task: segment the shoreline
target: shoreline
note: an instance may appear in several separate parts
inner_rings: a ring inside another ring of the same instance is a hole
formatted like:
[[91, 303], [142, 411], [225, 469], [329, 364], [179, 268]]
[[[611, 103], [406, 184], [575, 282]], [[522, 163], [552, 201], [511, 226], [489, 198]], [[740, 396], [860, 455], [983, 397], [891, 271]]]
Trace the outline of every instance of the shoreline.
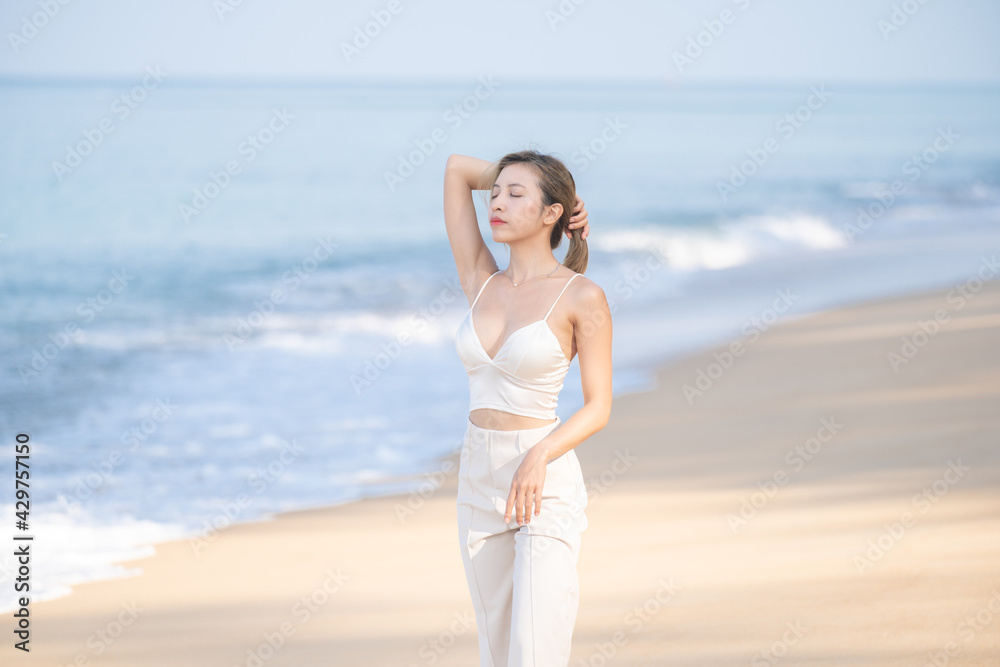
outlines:
[[[1000, 515], [988, 505], [999, 485], [988, 445], [997, 443], [997, 421], [960, 402], [999, 402], [996, 369], [972, 342], [1000, 331], [1000, 281], [989, 281], [959, 308], [947, 303], [949, 289], [918, 292], [834, 308], [775, 323], [724, 368], [720, 359], [734, 341], [680, 355], [656, 371], [656, 388], [616, 396], [612, 422], [577, 451], [591, 495], [591, 528], [585, 533], [580, 565], [583, 598], [574, 641], [573, 660], [588, 659], [602, 642], [625, 660], [681, 654], [693, 664], [720, 664], [742, 650], [743, 662], [791, 632], [787, 652], [813, 636], [789, 614], [765, 613], [768, 587], [794, 580], [844, 611], [842, 586], [864, 597], [865, 583], [889, 569], [899, 582], [918, 573], [884, 567], [891, 554], [910, 553], [917, 534], [942, 529], [942, 517], [1000, 527]], [[183, 664], [246, 664], [268, 630], [285, 636], [270, 664], [322, 664], [323, 651], [346, 649], [352, 664], [373, 664], [392, 655], [404, 664], [469, 664], [476, 656], [475, 628], [452, 524], [459, 451], [453, 451], [420, 477], [439, 475], [442, 483], [424, 494], [398, 493], [284, 512], [226, 527], [202, 555], [190, 556], [190, 537], [153, 544], [156, 554], [116, 563], [145, 573], [73, 585], [71, 594], [33, 604], [37, 636], [32, 657], [67, 664], [82, 654], [109, 664], [156, 664], [157, 652], [174, 645]], [[84, 639], [113, 619], [130, 592], [147, 600], [148, 610], [98, 657]], [[981, 556], [1000, 545], [1000, 531], [982, 530], [964, 538], [963, 564], [977, 567], [1000, 592], [1000, 568]], [[956, 421], [940, 404], [979, 420], [981, 436], [967, 438], [949, 459], [931, 435]], [[919, 321], [930, 322], [942, 308], [949, 317], [894, 370], [871, 351], [893, 352], [896, 338], [919, 336]], [[816, 519], [840, 526], [845, 516], [871, 518], [848, 548], [809, 527]], [[746, 581], [729, 571], [734, 552], [756, 575], [756, 595], [729, 598], [725, 623], [717, 618], [727, 585], [746, 588]], [[903, 437], [895, 421], [880, 421], [904, 404], [911, 409], [896, 416], [929, 422], [921, 432]], [[681, 390], [715, 363], [723, 371], [696, 395]], [[981, 633], [948, 664], [965, 664], [991, 640]], [[799, 549], [758, 562], [769, 540], [791, 542]], [[733, 639], [707, 636], [714, 613], [715, 625], [737, 624]], [[815, 567], [816, 558], [829, 568], [799, 582], [787, 569]], [[621, 543], [634, 546], [633, 568], [622, 568]], [[829, 629], [853, 622], [851, 618], [828, 618], [813, 608]], [[432, 639], [449, 636], [454, 647], [436, 654]], [[910, 654], [863, 664], [912, 664]], [[921, 614], [940, 616], [932, 601], [921, 598]], [[978, 599], [967, 583], [962, 590], [972, 612]], [[933, 554], [948, 553], [956, 544], [933, 542]], [[926, 505], [906, 501], [930, 487]], [[859, 627], [866, 641], [874, 645], [873, 629]], [[802, 375], [810, 366], [821, 366], [826, 374]], [[906, 639], [927, 643], [927, 629]], [[883, 446], [875, 455], [857, 441]], [[947, 384], [961, 371], [968, 375], [964, 382]], [[898, 581], [883, 592], [900, 596]], [[773, 638], [760, 630], [773, 620]], [[851, 456], [838, 455], [848, 442]], [[200, 615], [203, 626], [187, 625]]]
[[[384, 478], [371, 487], [376, 487], [396, 483], [402, 484], [419, 482], [418, 488], [411, 491], [380, 492], [331, 503], [326, 502], [310, 506], [268, 513], [254, 518], [237, 520], [215, 532], [220, 533], [235, 526], [272, 522], [284, 515], [293, 513], [317, 511], [359, 503], [370, 499], [396, 497], [419, 501], [428, 494], [423, 478], [440, 478], [444, 467], [452, 473], [457, 473], [461, 440], [459, 436], [454, 449], [450, 453], [436, 457], [425, 455], [424, 460], [434, 462], [434, 468], [407, 475], [396, 475]], [[155, 549], [161, 545], [174, 542], [192, 542], [204, 538], [204, 530], [185, 534], [165, 537], [152, 541], [133, 544], [129, 549], [134, 552], [150, 552], [145, 554], [103, 563], [105, 570], [139, 563], [155, 555]], [[69, 591], [52, 594], [34, 601], [39, 603], [67, 598], [77, 586], [133, 577], [141, 575], [127, 569], [108, 576], [97, 576], [70, 584], [62, 583], [56, 585]], [[724, 341], [669, 354], [659, 358], [653, 367], [661, 370], [693, 355], [708, 354], [729, 345], [731, 341]], [[634, 381], [627, 390], [614, 395], [614, 399], [655, 390], [659, 370], [643, 374], [643, 381]], [[894, 299], [898, 296], [888, 296], [821, 309], [807, 313], [800, 313], [790, 316], [785, 315], [775, 326], [845, 307], [850, 307], [871, 301]], [[14, 611], [14, 606], [5, 608], [0, 607], [0, 612]], [[628, 373], [640, 373], [638, 368], [628, 368]], [[918, 294], [921, 290], [916, 290], [907, 294]]]

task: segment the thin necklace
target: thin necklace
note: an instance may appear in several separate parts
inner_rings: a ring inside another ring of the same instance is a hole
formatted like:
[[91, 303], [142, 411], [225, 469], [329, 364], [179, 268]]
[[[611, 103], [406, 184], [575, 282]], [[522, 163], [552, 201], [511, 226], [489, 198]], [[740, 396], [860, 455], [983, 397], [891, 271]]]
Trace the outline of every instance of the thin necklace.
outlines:
[[557, 264], [555, 268], [547, 274], [543, 275], [536, 276], [532, 278], [522, 281], [519, 283], [513, 281], [507, 273], [508, 269], [504, 271], [505, 274], [512, 283], [515, 288], [519, 285], [522, 285], [533, 280], [543, 277], [549, 277], [562, 265], [557, 262]]

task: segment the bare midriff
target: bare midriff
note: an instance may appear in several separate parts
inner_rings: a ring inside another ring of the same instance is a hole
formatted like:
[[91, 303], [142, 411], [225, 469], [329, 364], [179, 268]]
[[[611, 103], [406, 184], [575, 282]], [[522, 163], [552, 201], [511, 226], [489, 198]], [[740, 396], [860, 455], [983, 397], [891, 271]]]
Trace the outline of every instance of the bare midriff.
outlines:
[[489, 408], [481, 408], [470, 411], [469, 420], [478, 427], [491, 430], [516, 430], [537, 428], [554, 423], [557, 419], [543, 419], [524, 416]]

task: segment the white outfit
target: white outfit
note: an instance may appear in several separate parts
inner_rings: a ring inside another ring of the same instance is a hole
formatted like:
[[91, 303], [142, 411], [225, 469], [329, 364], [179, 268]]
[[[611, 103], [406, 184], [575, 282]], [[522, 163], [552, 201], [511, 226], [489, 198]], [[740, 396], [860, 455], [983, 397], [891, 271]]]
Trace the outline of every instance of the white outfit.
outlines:
[[[587, 490], [574, 449], [547, 463], [540, 513], [535, 517], [532, 504], [530, 521], [518, 526], [514, 509], [508, 523], [503, 520], [513, 477], [527, 450], [562, 424], [554, 411], [569, 363], [547, 321], [555, 302], [543, 318], [511, 333], [493, 360], [488, 356], [475, 331], [472, 312], [489, 279], [485, 281], [456, 335], [456, 349], [470, 379], [470, 409], [490, 408], [556, 421], [537, 428], [504, 431], [480, 428], [468, 420], [460, 462], [457, 504], [458, 534], [468, 585], [476, 613], [481, 667], [566, 667], [569, 663], [571, 641], [579, 603], [577, 566], [582, 531], [586, 529]], [[561, 297], [574, 274], [557, 297]]]

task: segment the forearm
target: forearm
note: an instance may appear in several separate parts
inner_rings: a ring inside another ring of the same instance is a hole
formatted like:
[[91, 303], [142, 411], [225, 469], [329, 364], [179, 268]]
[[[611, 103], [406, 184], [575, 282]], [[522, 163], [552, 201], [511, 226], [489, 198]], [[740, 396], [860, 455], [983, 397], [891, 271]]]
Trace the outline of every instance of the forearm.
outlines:
[[479, 180], [481, 176], [492, 163], [486, 160], [458, 154], [453, 154], [449, 156], [446, 165], [446, 174], [453, 175], [472, 190], [479, 189]]
[[556, 429], [536, 444], [533, 448], [538, 448], [547, 463], [566, 453], [606, 426], [610, 412], [609, 407], [594, 401], [587, 403]]

